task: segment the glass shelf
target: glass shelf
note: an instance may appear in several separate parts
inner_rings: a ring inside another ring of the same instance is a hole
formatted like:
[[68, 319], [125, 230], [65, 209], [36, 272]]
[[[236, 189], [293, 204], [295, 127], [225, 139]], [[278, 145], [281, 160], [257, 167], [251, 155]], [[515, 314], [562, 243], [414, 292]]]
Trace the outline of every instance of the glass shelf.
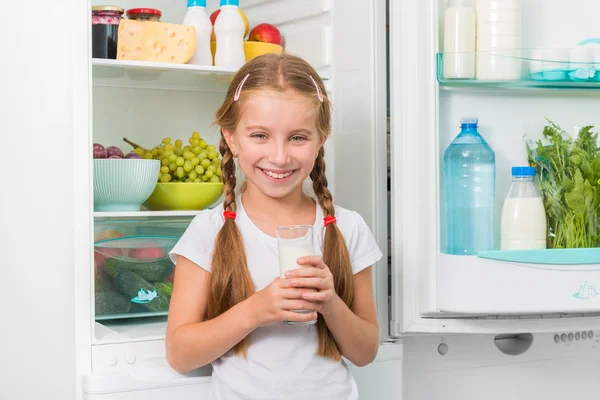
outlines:
[[[482, 51], [463, 53], [437, 53], [436, 58], [436, 77], [441, 87], [521, 88], [586, 89], [600, 89], [600, 57], [582, 62], [569, 62], [571, 49], [519, 49], [517, 50], [504, 50]], [[553, 58], [542, 58], [546, 55]]]

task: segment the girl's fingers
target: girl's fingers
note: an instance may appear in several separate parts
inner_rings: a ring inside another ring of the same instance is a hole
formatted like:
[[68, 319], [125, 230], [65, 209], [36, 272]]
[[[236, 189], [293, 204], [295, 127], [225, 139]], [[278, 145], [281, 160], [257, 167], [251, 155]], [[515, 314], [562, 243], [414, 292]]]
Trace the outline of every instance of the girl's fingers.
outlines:
[[318, 315], [316, 312], [304, 313], [294, 312], [290, 311], [286, 311], [282, 313], [283, 317], [283, 320], [287, 321], [300, 322], [304, 322], [313, 321], [317, 319]]
[[309, 301], [302, 299], [286, 299], [281, 303], [280, 308], [284, 310], [294, 311], [295, 310], [305, 310], [318, 311], [322, 308], [321, 304]]
[[286, 278], [289, 279], [295, 277], [325, 277], [325, 270], [313, 267], [305, 267], [294, 270], [286, 272]]
[[300, 265], [312, 265], [317, 268], [322, 269], [327, 267], [324, 263], [322, 258], [318, 256], [303, 256], [305, 257], [300, 257], [296, 262]]
[[291, 280], [292, 287], [298, 287], [315, 288], [320, 290], [327, 289], [328, 287], [326, 280], [322, 278], [295, 278]]

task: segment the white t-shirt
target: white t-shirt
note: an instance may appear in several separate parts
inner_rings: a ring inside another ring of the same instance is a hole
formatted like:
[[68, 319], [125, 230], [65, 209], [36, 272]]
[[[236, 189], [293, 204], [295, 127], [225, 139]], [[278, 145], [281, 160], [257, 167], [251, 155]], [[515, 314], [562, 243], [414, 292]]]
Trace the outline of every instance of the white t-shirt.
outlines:
[[[344, 361], [334, 361], [316, 355], [318, 342], [316, 325], [287, 325], [282, 322], [255, 329], [250, 336], [247, 361], [230, 351], [213, 362], [211, 400], [265, 399], [330, 400], [358, 400], [357, 386]], [[257, 291], [267, 287], [279, 274], [277, 239], [262, 232], [248, 217], [238, 195], [236, 222], [243, 238], [250, 275]], [[222, 204], [214, 209], [201, 211], [193, 220], [170, 254], [175, 263], [177, 255], [182, 255], [209, 272], [215, 237], [224, 223]], [[359, 214], [336, 206], [335, 210], [337, 223], [347, 245], [354, 275], [383, 257], [369, 228]], [[318, 256], [322, 256], [323, 234], [324, 230], [322, 209], [317, 205], [316, 220], [314, 225], [316, 246], [319, 250]]]

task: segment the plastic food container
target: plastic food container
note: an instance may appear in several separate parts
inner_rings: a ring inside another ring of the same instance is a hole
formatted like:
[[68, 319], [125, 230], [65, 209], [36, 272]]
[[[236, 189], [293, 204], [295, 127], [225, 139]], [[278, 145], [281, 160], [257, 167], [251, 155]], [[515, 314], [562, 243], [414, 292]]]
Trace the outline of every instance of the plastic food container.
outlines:
[[127, 18], [131, 20], [160, 22], [160, 19], [162, 15], [161, 11], [157, 9], [149, 8], [133, 8], [135, 9], [130, 9], [126, 12]]
[[168, 253], [176, 244], [178, 237], [174, 236], [128, 236], [97, 241], [95, 245], [94, 257], [95, 275], [95, 311], [96, 319], [112, 319], [164, 315], [168, 313], [173, 284], [174, 265], [170, 259]]
[[124, 11], [123, 8], [117, 6], [104, 5], [92, 7], [92, 58], [116, 59], [117, 52], [118, 32], [118, 27]]

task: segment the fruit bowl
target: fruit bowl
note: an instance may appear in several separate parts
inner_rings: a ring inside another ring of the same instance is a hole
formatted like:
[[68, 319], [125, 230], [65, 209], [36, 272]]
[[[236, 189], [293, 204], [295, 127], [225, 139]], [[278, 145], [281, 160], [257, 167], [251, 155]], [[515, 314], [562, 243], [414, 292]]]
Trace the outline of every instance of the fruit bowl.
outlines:
[[219, 199], [223, 192], [223, 183], [204, 182], [200, 183], [182, 182], [170, 182], [168, 183], [158, 183], [155, 188], [154, 191], [144, 204], [147, 209], [156, 211], [169, 210], [203, 210]]
[[94, 173], [93, 177], [94, 189], [94, 210], [98, 212], [108, 212], [139, 211], [141, 206], [152, 193], [157, 183], [161, 164], [160, 160], [132, 159], [94, 159]]
[[244, 50], [247, 62], [256, 57], [265, 54], [282, 54], [283, 50], [282, 46], [270, 43], [253, 41], [244, 41]]
[[[244, 49], [246, 61], [247, 62], [256, 57], [265, 54], [283, 54], [283, 48], [282, 46], [270, 43], [253, 41], [244, 41]], [[214, 57], [216, 50], [216, 42], [211, 42], [211, 50]]]

